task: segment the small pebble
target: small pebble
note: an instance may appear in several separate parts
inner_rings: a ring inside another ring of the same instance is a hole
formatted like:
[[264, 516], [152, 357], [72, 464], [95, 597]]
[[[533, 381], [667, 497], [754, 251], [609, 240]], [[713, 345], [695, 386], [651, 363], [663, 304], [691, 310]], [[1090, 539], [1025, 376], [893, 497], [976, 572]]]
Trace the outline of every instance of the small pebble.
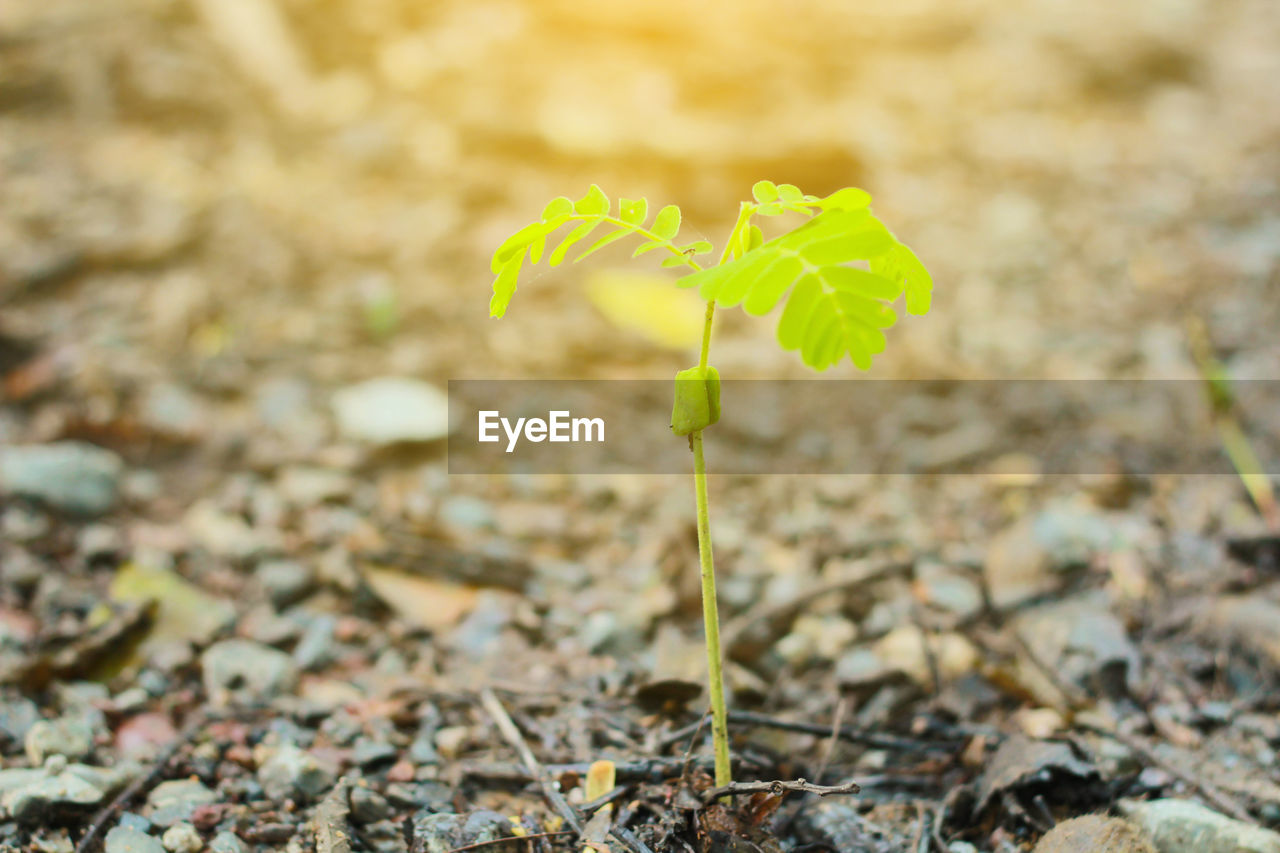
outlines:
[[171, 853], [198, 853], [204, 848], [203, 840], [193, 825], [186, 822], [178, 822], [169, 827], [162, 836], [162, 842], [165, 849]]
[[159, 840], [137, 829], [123, 826], [116, 826], [107, 833], [105, 840], [105, 853], [165, 853], [165, 848]]

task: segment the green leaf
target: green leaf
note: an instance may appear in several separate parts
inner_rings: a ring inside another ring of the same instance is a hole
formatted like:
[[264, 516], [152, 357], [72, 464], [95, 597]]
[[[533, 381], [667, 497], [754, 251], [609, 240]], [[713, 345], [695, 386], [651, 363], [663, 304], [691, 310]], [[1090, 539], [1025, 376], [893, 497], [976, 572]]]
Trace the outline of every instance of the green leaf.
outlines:
[[756, 209], [755, 213], [764, 216], [777, 216], [786, 212], [787, 208], [780, 202], [770, 202], [759, 205]]
[[608, 245], [634, 233], [627, 229], [618, 229], [600, 238], [585, 251], [579, 255], [574, 259], [574, 263], [578, 262]]
[[803, 200], [804, 194], [796, 186], [789, 184], [782, 184], [777, 186], [777, 195], [780, 200], [784, 202], [799, 202]]
[[637, 247], [632, 254], [633, 259], [655, 249], [662, 248], [668, 245], [666, 241], [656, 240], [644, 243]]
[[710, 253], [713, 249], [713, 245], [708, 241], [704, 240], [700, 240], [678, 247], [681, 252], [695, 256]]
[[863, 190], [852, 187], [846, 187], [818, 201], [818, 205], [826, 210], [855, 210], [866, 209], [871, 203], [871, 196]]
[[656, 236], [665, 240], [672, 240], [677, 234], [681, 224], [681, 211], [677, 205], [667, 205], [660, 210], [655, 218], [651, 230]]
[[882, 255], [870, 259], [870, 267], [871, 271], [902, 285], [906, 293], [906, 306], [909, 313], [919, 316], [929, 313], [933, 284], [931, 276], [915, 254], [904, 244], [896, 243], [891, 249]]
[[823, 280], [834, 289], [858, 294], [872, 298], [891, 302], [897, 299], [903, 292], [903, 284], [868, 271], [850, 267], [836, 266], [823, 269]]
[[772, 182], [766, 180], [762, 180], [754, 184], [752, 188], [752, 194], [755, 200], [761, 204], [775, 201], [779, 196], [779, 191], [777, 186]]
[[548, 223], [536, 222], [525, 226], [506, 239], [495, 251], [491, 261], [491, 271], [497, 274], [517, 252], [521, 252], [532, 242], [540, 237], [544, 236], [557, 226], [548, 227]]
[[878, 221], [868, 217], [868, 222], [865, 227], [851, 233], [831, 237], [811, 243], [801, 248], [800, 253], [804, 260], [816, 266], [825, 266], [849, 262], [855, 260], [866, 260], [884, 253], [893, 247], [896, 241], [884, 226]]
[[553, 199], [546, 205], [542, 213], [542, 220], [546, 222], [556, 219], [569, 216], [574, 210], [574, 202], [567, 197], [561, 196]]
[[804, 362], [811, 367], [821, 370], [829, 366], [828, 353], [832, 341], [843, 337], [840, 320], [834, 311], [827, 310], [827, 306], [823, 304], [824, 300], [819, 298], [810, 314], [802, 334], [801, 353]]
[[804, 339], [804, 332], [810, 316], [817, 302], [822, 295], [821, 284], [815, 275], [810, 274], [801, 278], [792, 291], [778, 324], [777, 335], [780, 345], [787, 350], [799, 349]]
[[709, 278], [699, 289], [699, 296], [708, 301], [714, 299], [721, 307], [731, 307], [739, 303], [759, 273], [768, 267], [778, 259], [780, 253], [775, 249], [763, 249], [743, 256], [739, 261], [723, 267], [728, 272], [725, 277], [718, 279]]
[[537, 264], [540, 260], [545, 249], [546, 241], [546, 235], [540, 237], [530, 244], [528, 257], [531, 264]]
[[670, 268], [687, 265], [687, 257], [682, 254], [678, 255], [673, 255], [666, 258], [660, 263], [663, 268]]
[[620, 218], [629, 225], [642, 226], [647, 218], [647, 200], [643, 198], [635, 200], [625, 199], [620, 199]]
[[571, 230], [551, 255], [548, 262], [551, 267], [558, 266], [563, 260], [567, 251], [571, 246], [584, 238], [601, 223], [601, 219], [593, 219], [581, 223]]
[[574, 209], [577, 213], [587, 215], [608, 215], [610, 208], [610, 202], [608, 197], [597, 184], [592, 184], [586, 195], [574, 203]]
[[768, 244], [799, 250], [811, 244], [828, 239], [847, 235], [866, 225], [871, 218], [867, 211], [826, 211], [797, 228], [775, 239]]
[[499, 272], [492, 286], [493, 293], [490, 303], [490, 317], [499, 318], [503, 316], [516, 289], [518, 276], [523, 264], [524, 252], [522, 251], [508, 262]]
[[791, 284], [803, 270], [802, 262], [793, 256], [780, 256], [768, 267], [763, 270], [753, 283], [742, 305], [744, 311], [749, 315], [762, 316], [773, 309]]
[[761, 246], [764, 242], [763, 233], [759, 226], [751, 224], [748, 230], [746, 250], [751, 251]]

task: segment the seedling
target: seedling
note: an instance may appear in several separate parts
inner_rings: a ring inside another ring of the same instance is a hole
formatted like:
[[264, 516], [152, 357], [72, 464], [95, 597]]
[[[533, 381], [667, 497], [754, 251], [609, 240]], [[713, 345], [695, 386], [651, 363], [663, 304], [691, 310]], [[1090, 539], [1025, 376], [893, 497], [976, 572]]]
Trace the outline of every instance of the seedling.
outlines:
[[[536, 264], [544, 257], [552, 233], [571, 225], [547, 258], [550, 266], [562, 264], [571, 248], [602, 228], [605, 232], [572, 260], [577, 262], [628, 236], [640, 239], [633, 258], [656, 250], [663, 255], [662, 266], [682, 268], [685, 274], [674, 283], [681, 288], [695, 288], [707, 304], [698, 365], [677, 373], [671, 427], [675, 434], [687, 436], [693, 457], [700, 567], [717, 787], [731, 783], [729, 748], [702, 432], [720, 419], [720, 376], [708, 361], [714, 309], [741, 305], [746, 313], [762, 317], [784, 302], [777, 329], [778, 343], [786, 350], [799, 351], [804, 363], [821, 372], [848, 356], [863, 371], [886, 346], [884, 331], [898, 320], [893, 304], [904, 295], [907, 313], [925, 315], [930, 307], [932, 281], [921, 261], [870, 212], [870, 196], [858, 188], [845, 188], [823, 198], [805, 194], [793, 185], [760, 181], [752, 187], [753, 201], [743, 202], [717, 264], [704, 267], [697, 259], [713, 251], [712, 244], [704, 240], [682, 243], [678, 238], [682, 217], [678, 206], [666, 205], [650, 221], [646, 199], [620, 199], [616, 212], [605, 193], [594, 184], [581, 199], [555, 198], [545, 207], [539, 220], [520, 229], [497, 248], [491, 261], [494, 280], [489, 315], [503, 317], [525, 263]], [[753, 218], [798, 214], [808, 221], [767, 242]]]

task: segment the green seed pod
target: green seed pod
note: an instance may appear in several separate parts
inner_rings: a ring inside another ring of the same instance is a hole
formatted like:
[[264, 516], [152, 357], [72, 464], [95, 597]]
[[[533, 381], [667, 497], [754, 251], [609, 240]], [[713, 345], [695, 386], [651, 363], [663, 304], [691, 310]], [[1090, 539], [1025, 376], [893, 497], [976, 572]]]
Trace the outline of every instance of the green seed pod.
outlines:
[[677, 435], [689, 435], [717, 422], [720, 417], [720, 376], [716, 368], [709, 366], [705, 368], [695, 367], [678, 372], [676, 377], [674, 402], [670, 429]]

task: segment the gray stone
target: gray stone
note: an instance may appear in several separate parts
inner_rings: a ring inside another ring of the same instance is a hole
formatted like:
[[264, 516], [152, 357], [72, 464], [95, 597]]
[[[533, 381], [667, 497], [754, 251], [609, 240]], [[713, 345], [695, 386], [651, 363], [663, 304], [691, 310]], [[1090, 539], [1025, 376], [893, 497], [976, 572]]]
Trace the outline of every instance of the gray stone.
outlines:
[[334, 657], [336, 618], [329, 614], [320, 614], [309, 619], [301, 637], [293, 652], [293, 659], [298, 668], [305, 671], [320, 669], [332, 661]]
[[172, 825], [163, 833], [162, 844], [169, 853], [199, 853], [204, 847], [203, 840], [193, 825], [183, 820]]
[[384, 376], [341, 389], [332, 396], [332, 407], [339, 430], [346, 438], [376, 444], [388, 444], [400, 442], [429, 442], [445, 438], [449, 432], [447, 395], [433, 385], [414, 379]]
[[297, 669], [291, 657], [283, 652], [248, 640], [232, 639], [217, 643], [205, 651], [201, 657], [204, 683], [209, 695], [224, 703], [229, 699], [244, 699], [250, 701], [266, 700], [292, 689], [297, 681]]
[[14, 819], [23, 824], [47, 823], [51, 812], [62, 813], [72, 812], [86, 814], [101, 804], [107, 796], [106, 791], [74, 774], [63, 772], [56, 775], [46, 776], [24, 787], [10, 791], [3, 798], [4, 809]]
[[24, 738], [24, 748], [27, 756], [33, 765], [43, 764], [46, 758], [53, 755], [60, 755], [74, 761], [81, 759], [88, 755], [93, 747], [93, 731], [87, 720], [81, 717], [70, 716], [52, 720], [41, 720], [30, 727]]
[[216, 834], [209, 844], [210, 853], [247, 853], [247, 848], [235, 833], [228, 830], [224, 830]]
[[105, 853], [165, 853], [165, 848], [159, 840], [137, 829], [123, 826], [116, 826], [107, 833], [105, 840]]
[[354, 821], [361, 824], [373, 823], [387, 818], [391, 813], [390, 806], [386, 799], [372, 789], [361, 786], [352, 787], [350, 795], [351, 816]]
[[164, 782], [154, 788], [146, 800], [151, 809], [149, 818], [153, 824], [166, 827], [181, 821], [188, 821], [199, 806], [210, 804], [218, 799], [217, 795], [198, 780], [184, 779]]
[[6, 741], [13, 744], [23, 744], [29, 730], [40, 719], [38, 707], [31, 700], [24, 698], [19, 698], [0, 704], [0, 746]]
[[84, 515], [96, 515], [109, 511], [117, 501], [119, 480], [124, 469], [123, 461], [113, 452], [83, 442], [60, 442], [55, 444], [18, 446], [0, 448], [0, 491], [21, 495], [39, 500], [67, 512]]
[[356, 743], [352, 755], [352, 759], [356, 765], [366, 769], [374, 765], [394, 762], [398, 756], [398, 752], [394, 746], [384, 741], [378, 741], [362, 737]]
[[1176, 799], [1144, 801], [1120, 801], [1119, 810], [1145, 829], [1162, 853], [1280, 853], [1280, 834], [1230, 818], [1192, 801]]
[[[478, 844], [486, 844], [490, 850], [506, 853], [507, 845], [492, 843], [511, 836], [511, 823], [500, 814], [485, 809], [466, 814], [432, 813], [419, 812], [412, 817], [412, 825], [415, 848], [423, 853], [447, 853], [457, 847]], [[517, 850], [519, 846], [511, 846], [511, 851]]]
[[273, 560], [262, 563], [257, 569], [256, 575], [268, 597], [278, 610], [302, 599], [314, 588], [315, 580], [313, 571], [308, 567], [292, 560]]
[[321, 761], [309, 753], [291, 744], [286, 744], [277, 749], [258, 769], [257, 778], [265, 793], [271, 798], [277, 800], [289, 799], [305, 802], [317, 799], [334, 786], [337, 777], [336, 769]]

